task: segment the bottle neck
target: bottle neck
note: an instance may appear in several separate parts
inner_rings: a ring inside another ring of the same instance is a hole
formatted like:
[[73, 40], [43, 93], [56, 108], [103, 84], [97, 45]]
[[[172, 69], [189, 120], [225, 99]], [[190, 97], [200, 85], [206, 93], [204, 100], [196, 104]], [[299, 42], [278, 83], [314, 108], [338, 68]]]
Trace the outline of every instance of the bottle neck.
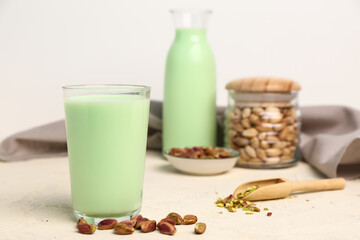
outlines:
[[182, 40], [197, 42], [203, 41], [207, 41], [206, 33], [206, 29], [204, 28], [177, 28], [176, 31], [175, 41]]
[[174, 22], [176, 28], [206, 28], [209, 16], [211, 13], [211, 11], [206, 9], [174, 9], [170, 11], [172, 13]]

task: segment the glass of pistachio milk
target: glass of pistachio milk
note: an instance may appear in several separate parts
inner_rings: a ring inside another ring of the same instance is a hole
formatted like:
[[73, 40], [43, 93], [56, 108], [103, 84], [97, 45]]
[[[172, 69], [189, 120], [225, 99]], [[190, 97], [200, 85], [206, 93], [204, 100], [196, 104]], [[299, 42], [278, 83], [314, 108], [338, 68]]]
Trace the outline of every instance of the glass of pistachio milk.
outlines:
[[145, 161], [150, 98], [150, 87], [145, 86], [113, 84], [115, 85], [76, 85], [63, 87], [66, 123], [67, 142], [68, 150], [73, 210], [76, 218], [83, 218], [89, 222], [97, 224], [101, 220], [108, 218], [115, 218], [119, 220], [128, 219], [137, 214], [141, 208]]

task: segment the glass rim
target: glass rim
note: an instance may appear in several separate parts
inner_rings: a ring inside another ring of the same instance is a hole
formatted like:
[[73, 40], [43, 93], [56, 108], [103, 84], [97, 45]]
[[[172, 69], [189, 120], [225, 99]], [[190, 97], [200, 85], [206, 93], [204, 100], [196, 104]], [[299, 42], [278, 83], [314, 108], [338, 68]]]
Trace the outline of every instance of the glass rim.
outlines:
[[193, 8], [176, 8], [174, 9], [169, 9], [170, 13], [193, 13], [191, 14], [198, 13], [202, 13], [211, 14], [214, 12], [210, 9]]
[[144, 85], [128, 84], [81, 84], [77, 85], [68, 85], [62, 86], [63, 90], [86, 91], [98, 91], [105, 90], [124, 91], [147, 91], [151, 89], [151, 87], [149, 86]]

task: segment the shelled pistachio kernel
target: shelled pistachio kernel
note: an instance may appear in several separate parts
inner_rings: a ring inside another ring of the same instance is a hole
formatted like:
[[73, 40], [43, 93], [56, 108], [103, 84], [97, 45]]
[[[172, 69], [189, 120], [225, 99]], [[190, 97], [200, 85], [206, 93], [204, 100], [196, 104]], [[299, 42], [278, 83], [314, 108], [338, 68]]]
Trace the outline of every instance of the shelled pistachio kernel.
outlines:
[[233, 207], [234, 205], [231, 203], [226, 203], [225, 206], [225, 208]]
[[227, 208], [229, 212], [236, 212], [237, 210], [237, 209], [233, 207], [228, 207], [230, 208]]
[[83, 218], [79, 218], [77, 222], [77, 227], [80, 233], [85, 234], [92, 234], [94, 233], [96, 229], [95, 225], [87, 223], [85, 219]]
[[239, 199], [235, 199], [233, 195], [232, 194], [227, 197], [223, 199], [222, 198], [218, 198], [215, 203], [218, 207], [224, 207], [230, 212], [235, 212], [238, 210], [236, 209], [241, 209], [245, 211], [251, 210], [254, 211], [260, 211], [260, 209], [256, 208], [254, 204], [249, 201], [247, 201]]
[[199, 222], [199, 223], [196, 224], [194, 229], [195, 233], [199, 234], [203, 234], [205, 232], [206, 228], [206, 224], [204, 223]]
[[260, 209], [256, 207], [252, 207], [251, 210], [255, 212], [260, 212]]
[[115, 219], [105, 219], [101, 221], [98, 224], [98, 229], [103, 230], [113, 229], [115, 225], [116, 225], [118, 221]]
[[223, 199], [219, 197], [219, 199], [218, 197], [215, 203], [217, 204], [218, 203], [223, 203]]
[[183, 221], [184, 225], [190, 225], [196, 223], [198, 219], [197, 218], [195, 215], [189, 214], [187, 216], [186, 214], [183, 218]]
[[161, 221], [160, 221], [157, 226], [160, 231], [160, 233], [168, 235], [172, 235], [176, 233], [176, 227], [170, 223], [169, 222]]
[[211, 159], [228, 158], [232, 157], [231, 153], [227, 150], [223, 148], [209, 147], [191, 147], [193, 148], [186, 147], [188, 148], [174, 148], [170, 149], [169, 154], [170, 155], [178, 157], [188, 158], [201, 159]]
[[133, 223], [129, 220], [124, 220], [124, 221], [117, 223], [114, 227], [114, 233], [121, 235], [128, 235], [133, 233], [135, 229], [134, 230]]
[[238, 198], [241, 199], [245, 197], [251, 193], [259, 188], [259, 186], [255, 185], [247, 187], [247, 189], [245, 191], [238, 194]]
[[183, 222], [183, 218], [178, 214], [174, 212], [172, 212], [168, 214], [166, 218], [172, 219], [175, 223], [177, 225], [181, 225]]

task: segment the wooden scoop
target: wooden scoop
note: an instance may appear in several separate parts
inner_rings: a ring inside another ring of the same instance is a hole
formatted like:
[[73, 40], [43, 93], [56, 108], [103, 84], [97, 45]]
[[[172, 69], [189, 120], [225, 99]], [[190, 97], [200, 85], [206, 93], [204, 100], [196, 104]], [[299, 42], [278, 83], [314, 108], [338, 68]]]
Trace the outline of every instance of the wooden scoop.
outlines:
[[238, 194], [246, 191], [248, 187], [252, 186], [257, 185], [259, 188], [251, 192], [246, 196], [241, 199], [252, 201], [273, 199], [284, 198], [288, 196], [293, 192], [302, 191], [312, 191], [333, 190], [337, 190], [345, 188], [345, 180], [342, 178], [325, 179], [321, 180], [299, 181], [292, 181], [282, 178], [275, 178], [273, 179], [268, 179], [249, 182], [245, 183], [241, 185], [235, 190], [233, 194], [234, 198], [238, 198]]

